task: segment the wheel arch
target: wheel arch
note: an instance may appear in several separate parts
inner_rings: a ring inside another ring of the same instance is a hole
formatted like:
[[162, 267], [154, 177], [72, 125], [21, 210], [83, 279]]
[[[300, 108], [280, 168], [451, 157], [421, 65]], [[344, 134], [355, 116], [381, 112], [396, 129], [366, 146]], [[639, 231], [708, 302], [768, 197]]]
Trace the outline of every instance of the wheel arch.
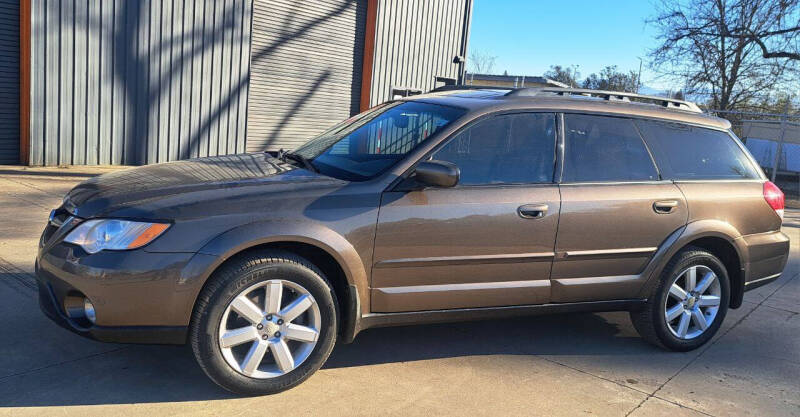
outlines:
[[659, 280], [666, 264], [677, 254], [688, 247], [695, 246], [708, 251], [718, 257], [726, 267], [731, 282], [731, 295], [729, 308], [737, 308], [741, 306], [742, 302], [746, 275], [745, 262], [747, 258], [747, 247], [742, 240], [739, 231], [729, 223], [719, 220], [702, 220], [687, 224], [682, 230], [677, 231], [665, 241], [652, 262], [648, 272], [649, 277], [646, 283], [642, 288], [640, 295], [645, 297]]
[[740, 307], [743, 301], [744, 287], [744, 271], [739, 253], [732, 242], [719, 236], [704, 236], [691, 241], [685, 245], [680, 250], [690, 247], [697, 247], [707, 251], [720, 259], [725, 267], [729, 277], [731, 290], [730, 295], [729, 307], [734, 309]]
[[214, 273], [224, 265], [235, 260], [242, 255], [256, 251], [273, 249], [287, 251], [307, 259], [320, 269], [331, 282], [339, 303], [341, 323], [340, 330], [343, 342], [351, 342], [358, 330], [363, 306], [368, 303], [367, 277], [365, 268], [357, 251], [344, 237], [329, 229], [318, 225], [311, 227], [306, 225], [265, 222], [257, 224], [249, 224], [232, 229], [216, 237], [203, 247], [184, 268], [178, 283], [179, 290], [189, 291], [191, 295], [186, 297], [187, 301], [183, 308], [186, 319], [190, 319], [200, 293]]

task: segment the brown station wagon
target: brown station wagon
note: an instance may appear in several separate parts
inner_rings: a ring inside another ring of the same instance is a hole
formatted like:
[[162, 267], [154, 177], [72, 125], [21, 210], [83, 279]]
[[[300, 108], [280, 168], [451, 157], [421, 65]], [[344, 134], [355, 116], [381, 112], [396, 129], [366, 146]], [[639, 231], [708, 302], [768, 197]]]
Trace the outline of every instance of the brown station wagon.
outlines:
[[362, 330], [372, 327], [563, 312], [627, 310], [644, 340], [670, 350], [687, 351], [707, 343], [720, 327], [728, 309], [741, 306], [744, 291], [777, 279], [786, 264], [790, 243], [781, 230], [784, 195], [763, 173], [724, 120], [704, 115], [694, 103], [621, 93], [562, 89], [486, 89], [446, 87], [429, 94], [383, 104], [333, 127], [293, 151], [214, 157], [141, 167], [90, 179], [73, 188], [52, 215], [42, 236], [36, 264], [41, 308], [51, 319], [74, 332], [102, 341], [190, 344], [203, 371], [223, 388], [242, 394], [274, 393], [299, 384], [323, 365], [337, 341], [348, 343]]

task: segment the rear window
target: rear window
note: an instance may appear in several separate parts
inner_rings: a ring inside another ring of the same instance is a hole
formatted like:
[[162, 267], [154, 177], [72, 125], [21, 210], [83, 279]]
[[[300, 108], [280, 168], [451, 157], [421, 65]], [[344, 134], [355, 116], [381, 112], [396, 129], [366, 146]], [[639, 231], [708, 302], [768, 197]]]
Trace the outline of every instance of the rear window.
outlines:
[[685, 180], [721, 179], [753, 179], [760, 178], [757, 171], [743, 150], [727, 132], [667, 122], [637, 120], [637, 124], [656, 157], [664, 179]]

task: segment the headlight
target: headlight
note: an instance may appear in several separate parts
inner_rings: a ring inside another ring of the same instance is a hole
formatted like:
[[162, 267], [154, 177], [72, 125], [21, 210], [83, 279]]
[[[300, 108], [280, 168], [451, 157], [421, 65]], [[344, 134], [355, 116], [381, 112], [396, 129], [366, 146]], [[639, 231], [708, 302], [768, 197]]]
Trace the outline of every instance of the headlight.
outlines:
[[162, 223], [153, 223], [106, 219], [95, 219], [83, 222], [68, 234], [64, 241], [81, 246], [87, 252], [91, 254], [104, 250], [119, 250], [134, 249], [145, 245], [161, 235], [170, 225]]

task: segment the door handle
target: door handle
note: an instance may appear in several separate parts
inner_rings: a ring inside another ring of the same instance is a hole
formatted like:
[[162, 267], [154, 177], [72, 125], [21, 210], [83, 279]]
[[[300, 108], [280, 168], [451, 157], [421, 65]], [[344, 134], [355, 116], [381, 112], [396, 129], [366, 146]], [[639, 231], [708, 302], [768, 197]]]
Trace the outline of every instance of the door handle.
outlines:
[[546, 214], [549, 208], [547, 204], [525, 204], [527, 205], [520, 206], [517, 210], [519, 216], [523, 218], [530, 219], [534, 219], [543, 218]]
[[662, 201], [657, 201], [653, 204], [653, 208], [656, 213], [661, 214], [668, 214], [672, 212], [678, 205], [678, 200], [664, 200]]

